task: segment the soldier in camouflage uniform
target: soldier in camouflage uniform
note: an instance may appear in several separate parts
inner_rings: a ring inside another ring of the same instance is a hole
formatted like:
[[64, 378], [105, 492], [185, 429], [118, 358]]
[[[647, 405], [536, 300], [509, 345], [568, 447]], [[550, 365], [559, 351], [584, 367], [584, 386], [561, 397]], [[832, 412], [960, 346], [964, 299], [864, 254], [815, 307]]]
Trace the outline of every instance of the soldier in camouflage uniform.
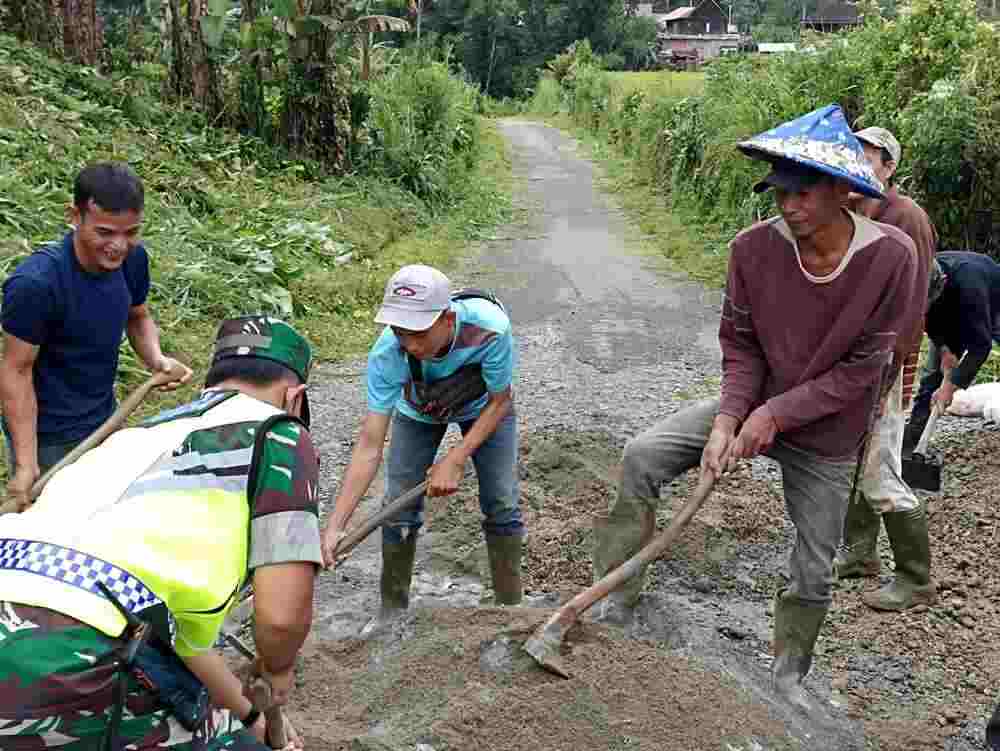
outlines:
[[[244, 697], [242, 685], [214, 648], [224, 618], [251, 582], [255, 593], [254, 637], [259, 654], [253, 670], [271, 683], [276, 703], [287, 702], [295, 658], [310, 629], [314, 574], [322, 559], [317, 512], [318, 457], [309, 435], [305, 385], [311, 360], [308, 342], [286, 323], [263, 316], [225, 320], [220, 328], [206, 388], [197, 400], [116, 434], [53, 478], [35, 505], [25, 513], [0, 517], [0, 749], [95, 751], [104, 748], [263, 751], [268, 729], [263, 715]], [[126, 669], [129, 646], [137, 648], [135, 662]], [[286, 748], [302, 748], [296, 737]]]

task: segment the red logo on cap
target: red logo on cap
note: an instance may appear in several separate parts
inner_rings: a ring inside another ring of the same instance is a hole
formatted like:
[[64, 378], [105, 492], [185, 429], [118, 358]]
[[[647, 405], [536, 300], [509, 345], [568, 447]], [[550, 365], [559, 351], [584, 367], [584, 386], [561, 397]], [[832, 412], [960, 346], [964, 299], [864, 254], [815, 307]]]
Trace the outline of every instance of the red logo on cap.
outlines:
[[392, 293], [395, 295], [407, 297], [411, 297], [417, 294], [415, 290], [410, 287], [401, 285], [394, 288]]

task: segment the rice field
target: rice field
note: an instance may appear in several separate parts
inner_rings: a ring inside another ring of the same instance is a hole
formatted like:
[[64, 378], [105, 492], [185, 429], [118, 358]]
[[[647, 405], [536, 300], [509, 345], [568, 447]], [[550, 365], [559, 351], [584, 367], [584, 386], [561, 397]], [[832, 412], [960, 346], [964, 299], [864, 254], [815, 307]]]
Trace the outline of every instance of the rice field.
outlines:
[[701, 93], [704, 85], [705, 73], [663, 70], [661, 71], [626, 72], [612, 72], [608, 74], [611, 78], [614, 85], [625, 95], [639, 90], [648, 95], [689, 96]]

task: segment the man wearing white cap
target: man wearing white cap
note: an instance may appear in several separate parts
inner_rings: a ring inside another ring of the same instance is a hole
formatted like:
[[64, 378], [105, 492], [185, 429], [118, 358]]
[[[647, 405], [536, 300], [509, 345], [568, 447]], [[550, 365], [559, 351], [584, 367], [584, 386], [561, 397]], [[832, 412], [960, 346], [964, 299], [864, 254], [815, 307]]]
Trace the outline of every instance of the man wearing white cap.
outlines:
[[876, 549], [880, 523], [884, 518], [896, 565], [894, 582], [878, 590], [865, 593], [862, 600], [871, 607], [880, 610], [903, 610], [921, 604], [932, 604], [936, 598], [936, 589], [930, 577], [930, 548], [925, 509], [918, 498], [902, 479], [902, 460], [905, 416], [912, 394], [928, 302], [929, 276], [936, 252], [937, 234], [926, 213], [916, 202], [900, 193], [892, 182], [901, 156], [901, 145], [889, 130], [878, 127], [869, 127], [855, 133], [877, 177], [887, 186], [883, 200], [852, 194], [852, 209], [876, 221], [896, 227], [912, 238], [916, 250], [917, 270], [911, 307], [920, 314], [912, 317], [911, 329], [897, 337], [895, 362], [901, 366], [873, 431], [860, 486], [859, 497], [849, 507], [844, 529], [844, 540], [834, 561], [838, 578], [880, 575], [881, 562]]
[[[367, 373], [368, 408], [356, 446], [323, 537], [324, 558], [328, 566], [335, 565], [336, 549], [357, 504], [367, 491], [381, 463], [384, 442], [392, 422], [386, 477], [385, 503], [427, 480], [427, 496], [449, 495], [459, 488], [466, 460], [472, 458], [478, 478], [480, 503], [496, 604], [515, 605], [521, 601], [520, 561], [524, 531], [519, 504], [516, 468], [518, 446], [512, 391], [515, 351], [510, 321], [501, 304], [489, 293], [474, 291], [452, 295], [448, 278], [438, 270], [421, 264], [401, 268], [389, 281], [375, 322], [387, 325], [369, 353]], [[403, 611], [408, 607], [417, 536], [422, 523], [423, 495], [410, 509], [382, 528], [381, 618]], [[464, 438], [439, 461], [433, 463], [449, 423], [458, 423]]]

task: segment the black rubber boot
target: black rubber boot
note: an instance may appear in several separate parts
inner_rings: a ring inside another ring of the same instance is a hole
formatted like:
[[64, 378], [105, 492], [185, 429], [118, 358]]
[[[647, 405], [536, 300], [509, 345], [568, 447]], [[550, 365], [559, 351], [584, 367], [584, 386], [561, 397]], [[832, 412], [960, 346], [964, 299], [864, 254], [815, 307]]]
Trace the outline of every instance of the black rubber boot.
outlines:
[[486, 542], [494, 592], [494, 604], [511, 606], [520, 604], [522, 598], [521, 563], [523, 544], [523, 536], [508, 536], [486, 535]]
[[834, 570], [837, 580], [855, 577], [879, 576], [881, 568], [881, 561], [877, 553], [877, 542], [880, 525], [880, 516], [870, 508], [868, 501], [860, 493], [849, 505], [844, 526], [844, 539], [834, 558]]
[[873, 609], [888, 611], [905, 610], [920, 604], [933, 605], [937, 599], [936, 587], [930, 577], [930, 547], [925, 507], [922, 502], [916, 509], [883, 514], [883, 518], [895, 560], [895, 578], [892, 583], [876, 591], [865, 593], [862, 600]]

